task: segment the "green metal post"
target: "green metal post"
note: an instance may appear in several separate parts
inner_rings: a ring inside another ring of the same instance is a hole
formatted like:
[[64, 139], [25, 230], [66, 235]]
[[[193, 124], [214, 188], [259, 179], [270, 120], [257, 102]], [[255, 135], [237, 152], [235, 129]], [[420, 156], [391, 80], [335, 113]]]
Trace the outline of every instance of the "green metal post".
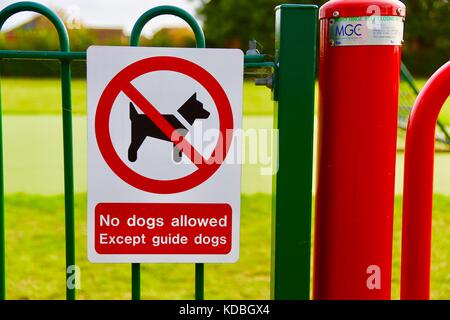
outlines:
[[[141, 33], [145, 25], [152, 19], [161, 15], [174, 15], [184, 20], [190, 26], [194, 33], [197, 48], [205, 48], [205, 37], [202, 29], [194, 17], [183, 9], [173, 6], [158, 6], [147, 11], [140, 16], [133, 27], [130, 38], [130, 46], [138, 46]], [[195, 296], [197, 300], [203, 300], [204, 294], [204, 264], [195, 264]], [[140, 299], [140, 264], [135, 263], [132, 267], [132, 293], [133, 299]]]
[[[0, 300], [6, 300], [6, 276], [5, 245], [5, 228], [4, 205], [4, 191], [3, 158], [3, 145], [2, 122], [2, 107], [1, 84], [0, 87]], [[0, 59], [0, 80], [1, 78], [1, 70], [2, 64]]]
[[[71, 78], [70, 61], [61, 61], [62, 108], [63, 132], [64, 173], [65, 214], [65, 231], [66, 261], [66, 296], [67, 300], [75, 300], [75, 286], [76, 282], [71, 272], [77, 272], [77, 268], [74, 268], [75, 264], [75, 228], [74, 205], [74, 183], [73, 160], [73, 147], [72, 124], [71, 84]], [[80, 276], [75, 274], [75, 277]]]
[[204, 264], [202, 263], [196, 263], [195, 266], [195, 299], [198, 300], [204, 300]]
[[419, 90], [416, 85], [414, 80], [411, 74], [404, 63], [402, 61], [401, 66], [401, 78], [406, 81], [415, 94], [416, 95], [420, 94], [419, 93]]
[[140, 278], [141, 272], [140, 267], [140, 263], [132, 263], [131, 274], [132, 274], [131, 289], [132, 296], [132, 300], [140, 300], [141, 298], [141, 282]]
[[314, 98], [316, 66], [316, 45], [318, 10], [317, 6], [309, 5], [281, 5], [276, 8], [276, 35], [275, 39], [276, 55], [275, 61], [278, 65], [275, 111], [274, 116], [274, 127], [279, 130], [278, 153], [278, 171], [273, 180], [272, 254], [271, 299], [309, 299], [310, 283], [311, 216], [312, 204], [312, 177], [314, 114]]
[[196, 263], [198, 264], [195, 264], [195, 299], [198, 300], [204, 300], [204, 264], [200, 263]]
[[132, 286], [132, 300], [140, 300], [141, 298], [141, 275], [140, 264], [138, 263], [132, 263], [132, 282], [131, 280]]

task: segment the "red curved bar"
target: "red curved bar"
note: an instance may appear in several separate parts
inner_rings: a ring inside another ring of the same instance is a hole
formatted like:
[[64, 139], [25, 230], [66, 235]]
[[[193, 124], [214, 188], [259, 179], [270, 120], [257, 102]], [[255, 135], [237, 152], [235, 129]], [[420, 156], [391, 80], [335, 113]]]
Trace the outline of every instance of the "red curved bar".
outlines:
[[432, 204], [433, 188], [435, 133], [438, 116], [444, 103], [450, 94], [450, 60], [436, 72], [425, 85], [418, 97], [410, 115], [406, 138], [405, 155], [404, 190], [403, 207], [401, 285], [401, 300], [430, 300], [430, 273], [432, 218]]

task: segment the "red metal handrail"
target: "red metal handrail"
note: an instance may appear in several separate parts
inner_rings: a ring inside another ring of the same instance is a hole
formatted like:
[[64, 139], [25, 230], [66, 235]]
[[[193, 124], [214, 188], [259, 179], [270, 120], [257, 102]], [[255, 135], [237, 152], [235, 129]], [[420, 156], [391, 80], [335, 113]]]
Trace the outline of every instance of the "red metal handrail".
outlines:
[[434, 170], [435, 133], [438, 116], [446, 100], [450, 95], [450, 60], [436, 72], [425, 85], [418, 97], [410, 115], [406, 138], [404, 184], [403, 213], [401, 283], [401, 299], [430, 299], [430, 273], [431, 251], [433, 178]]

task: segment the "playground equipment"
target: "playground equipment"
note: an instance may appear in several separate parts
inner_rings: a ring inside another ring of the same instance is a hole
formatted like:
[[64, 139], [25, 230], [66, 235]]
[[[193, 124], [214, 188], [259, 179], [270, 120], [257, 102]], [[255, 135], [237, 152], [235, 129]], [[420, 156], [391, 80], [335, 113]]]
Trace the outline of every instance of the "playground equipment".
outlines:
[[434, 141], [435, 131], [439, 113], [446, 100], [450, 95], [450, 61], [437, 71], [425, 85], [412, 110], [407, 130], [405, 156], [405, 169], [403, 203], [403, 217], [401, 283], [401, 299], [430, 299], [430, 274], [432, 218], [433, 175], [434, 171], [434, 152], [435, 145]]
[[[316, 197], [313, 295], [314, 299], [390, 299], [391, 283], [393, 218], [399, 82], [401, 58], [401, 43], [405, 6], [399, 1], [333, 0], [321, 7], [319, 16], [321, 31], [319, 78], [319, 127], [317, 185]], [[391, 33], [389, 42], [385, 42], [363, 29], [366, 24], [369, 30], [369, 23], [380, 23], [380, 29], [400, 28], [401, 34]], [[379, 21], [366, 20], [374, 13], [367, 8], [371, 5], [376, 6], [380, 17]]]
[[[354, 34], [362, 32], [353, 28], [365, 14], [370, 14], [369, 5], [375, 5], [381, 17], [404, 17], [405, 9], [402, 3], [397, 1], [333, 0], [320, 9], [321, 27], [319, 134], [318, 178], [316, 198], [316, 223], [313, 297], [317, 299], [390, 299], [391, 275], [394, 181], [398, 91], [401, 43], [361, 43], [357, 46], [338, 44], [329, 33], [346, 32], [347, 25]], [[406, 128], [407, 116], [411, 110], [406, 138], [401, 283], [401, 299], [429, 299], [430, 275], [432, 196], [433, 188], [433, 168], [435, 141], [445, 145], [449, 144], [447, 128], [438, 120], [439, 112], [450, 93], [450, 63], [446, 63], [430, 80], [419, 95], [413, 110], [401, 100], [398, 126]], [[418, 91], [406, 67], [401, 65], [401, 77], [417, 95]], [[334, 27], [340, 17], [351, 18], [345, 28]]]

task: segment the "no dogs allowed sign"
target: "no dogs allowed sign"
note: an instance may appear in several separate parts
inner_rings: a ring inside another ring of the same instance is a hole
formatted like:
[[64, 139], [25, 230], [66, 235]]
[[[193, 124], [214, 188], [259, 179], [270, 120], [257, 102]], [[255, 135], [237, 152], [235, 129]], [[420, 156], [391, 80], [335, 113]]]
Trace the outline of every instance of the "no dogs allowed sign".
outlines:
[[88, 109], [88, 257], [91, 262], [107, 263], [134, 262], [235, 262], [239, 255], [240, 184], [243, 67], [243, 53], [238, 49], [194, 49], [92, 46], [87, 53]]

